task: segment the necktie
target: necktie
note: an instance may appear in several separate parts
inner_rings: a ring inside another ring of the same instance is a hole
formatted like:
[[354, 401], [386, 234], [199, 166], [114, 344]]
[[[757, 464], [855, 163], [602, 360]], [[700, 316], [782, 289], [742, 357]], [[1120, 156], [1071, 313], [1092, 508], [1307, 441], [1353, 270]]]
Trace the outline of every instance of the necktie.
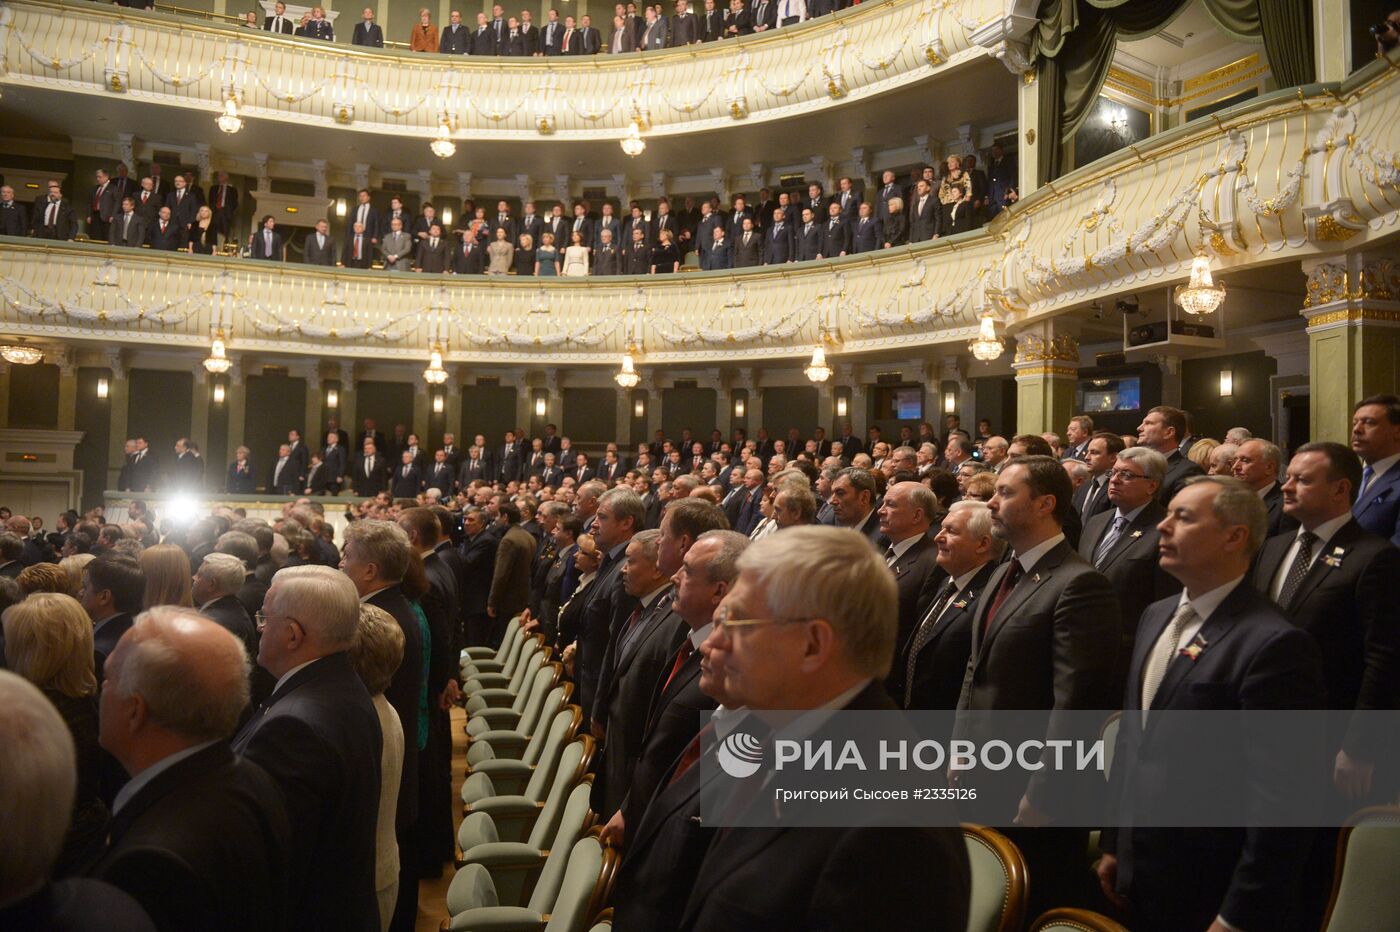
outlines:
[[1142, 691], [1142, 722], [1146, 724], [1148, 711], [1172, 659], [1176, 654], [1181, 635], [1186, 626], [1198, 616], [1189, 602], [1180, 606], [1168, 626], [1167, 630], [1154, 646], [1143, 674]]
[[46, 211], [45, 226], [54, 226], [56, 222], [56, 214], [59, 202], [52, 199]]
[[272, 252], [272, 233], [269, 231], [265, 231], [265, 251], [267, 256], [271, 258]]
[[128, 234], [132, 215], [129, 213], [124, 214], [123, 231], [123, 238]]
[[405, 478], [409, 475], [409, 471], [411, 467], [408, 464], [403, 466], [402, 474]]
[[675, 659], [668, 675], [663, 684], [662, 692], [663, 694], [670, 683], [682, 668], [695, 649], [691, 640], [688, 636], [679, 648]]
[[361, 253], [362, 235], [358, 233], [355, 238], [355, 243], [354, 258], [358, 261], [361, 257]]
[[1362, 476], [1362, 481], [1358, 495], [1358, 502], [1363, 494], [1364, 495], [1374, 475], [1374, 471], [1371, 465], [1367, 465], [1363, 467]]
[[365, 476], [368, 478], [372, 477], [373, 471], [373, 457], [367, 457], [365, 461]]
[[906, 663], [904, 705], [907, 709], [912, 702], [913, 681], [918, 655], [931, 639], [938, 620], [957, 591], [954, 581], [950, 578], [944, 585], [929, 612], [921, 622], [909, 651]]
[[437, 238], [433, 237], [434, 238], [430, 238], [430, 249], [436, 250], [437, 244]]
[[218, 202], [217, 206], [221, 209], [225, 206], [225, 194], [227, 186], [225, 185], [220, 185]]
[[666, 786], [674, 785], [699, 759], [703, 742], [714, 737], [715, 729], [713, 720], [703, 728], [686, 748], [676, 766]]
[[160, 220], [160, 230], [162, 233], [166, 232], [167, 222], [164, 220]]
[[1081, 514], [1082, 521], [1087, 521], [1091, 515], [1098, 496], [1100, 494], [1102, 487], [1098, 478], [1090, 480], [1091, 484], [1086, 493], [1084, 505]]
[[894, 546], [892, 545], [888, 547], [884, 556], [887, 567], [893, 567], [898, 558], [898, 555]]
[[1094, 553], [1094, 564], [1096, 568], [1101, 567], [1103, 561], [1123, 532], [1128, 523], [1128, 519], [1120, 513], [1115, 517], [1112, 527], [1102, 540]]
[[1024, 573], [1022, 565], [1019, 559], [1013, 559], [1009, 570], [1004, 576], [985, 618], [984, 629], [984, 635], [990, 628], [998, 611], [1014, 589]]
[[1304, 531], [1298, 535], [1298, 549], [1294, 560], [1289, 569], [1279, 594], [1278, 604], [1286, 611], [1311, 567], [1314, 546], [1318, 539], [1316, 535], [1308, 531]]
[[143, 190], [141, 198], [143, 204], [147, 202], [149, 197], [149, 192]]
[[177, 191], [177, 205], [181, 203], [185, 192], [183, 188]]

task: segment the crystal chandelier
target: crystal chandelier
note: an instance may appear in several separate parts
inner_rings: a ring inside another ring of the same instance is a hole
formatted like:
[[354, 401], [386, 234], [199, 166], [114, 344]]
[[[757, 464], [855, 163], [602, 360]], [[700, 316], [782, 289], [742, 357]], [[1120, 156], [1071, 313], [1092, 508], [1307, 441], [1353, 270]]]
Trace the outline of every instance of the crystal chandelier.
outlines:
[[9, 344], [0, 346], [0, 357], [11, 364], [22, 365], [35, 365], [43, 360], [43, 352], [39, 349], [22, 342], [17, 344]]
[[614, 375], [614, 379], [619, 386], [628, 389], [635, 387], [640, 381], [640, 376], [635, 370], [633, 353], [635, 348], [630, 344], [622, 359], [620, 371]]
[[430, 143], [430, 148], [434, 155], [440, 158], [445, 159], [452, 157], [456, 151], [456, 147], [451, 138], [451, 132], [448, 121], [444, 118], [435, 137]]
[[985, 362], [990, 362], [999, 358], [1003, 353], [1005, 349], [1003, 342], [996, 332], [996, 319], [989, 313], [983, 315], [980, 320], [978, 337], [969, 343], [969, 350], [976, 359]]
[[231, 360], [226, 357], [225, 336], [223, 329], [219, 328], [215, 333], [211, 347], [210, 355], [203, 360], [203, 366], [209, 373], [217, 375], [227, 373], [231, 367]]
[[644, 152], [646, 148], [646, 142], [641, 137], [639, 120], [634, 119], [629, 127], [627, 134], [620, 143], [621, 147], [625, 154], [635, 158]]
[[216, 119], [216, 123], [219, 129], [228, 134], [237, 134], [243, 126], [243, 121], [239, 115], [236, 98], [230, 96], [225, 103], [223, 112]]
[[1177, 287], [1176, 300], [1180, 307], [1188, 314], [1199, 316], [1209, 315], [1218, 309], [1225, 299], [1225, 289], [1223, 284], [1214, 283], [1212, 276], [1209, 257], [1202, 252], [1192, 260], [1189, 285]]
[[439, 385], [446, 381], [448, 374], [443, 366], [442, 349], [440, 344], [434, 343], [430, 353], [430, 361], [428, 366], [423, 372], [423, 377], [428, 384]]
[[833, 369], [827, 365], [825, 349], [819, 342], [814, 348], [809, 364], [804, 368], [804, 372], [808, 379], [814, 382], [825, 382], [833, 375]]

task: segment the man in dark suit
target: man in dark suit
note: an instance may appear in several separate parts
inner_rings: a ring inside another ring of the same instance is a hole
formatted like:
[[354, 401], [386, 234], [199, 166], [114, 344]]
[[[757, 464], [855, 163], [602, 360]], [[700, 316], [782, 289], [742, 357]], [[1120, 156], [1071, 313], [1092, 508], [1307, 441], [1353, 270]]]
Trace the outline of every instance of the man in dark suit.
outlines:
[[687, 0], [677, 0], [675, 7], [675, 14], [670, 17], [670, 24], [669, 47], [679, 47], [695, 43], [700, 41], [700, 28], [696, 15], [689, 11]]
[[452, 271], [456, 274], [484, 274], [484, 268], [485, 250], [477, 243], [475, 235], [472, 231], [468, 230], [463, 232], [461, 246], [453, 250]]
[[227, 240], [234, 221], [238, 217], [239, 199], [238, 188], [230, 182], [230, 175], [226, 172], [218, 172], [217, 181], [211, 188], [209, 194], [209, 205], [211, 209], [213, 225], [218, 234]]
[[397, 499], [402, 498], [412, 499], [416, 497], [423, 487], [421, 470], [408, 451], [404, 451], [401, 457], [401, 462], [395, 469], [392, 481], [392, 496]]
[[869, 203], [860, 203], [857, 218], [850, 222], [850, 253], [855, 254], [878, 251], [884, 242], [883, 226], [880, 221], [873, 216], [873, 209]]
[[1122, 624], [1117, 669], [1116, 688], [1121, 691], [1133, 653], [1133, 642], [1142, 613], [1149, 604], [1179, 592], [1181, 585], [1161, 568], [1158, 556], [1159, 524], [1167, 510], [1156, 500], [1159, 486], [1166, 469], [1165, 459], [1154, 450], [1136, 447], [1119, 451], [1106, 494], [1111, 507], [1090, 519], [1081, 534], [1078, 550], [1080, 556], [1108, 578], [1118, 598]]
[[192, 581], [192, 598], [201, 613], [212, 619], [238, 638], [245, 648], [255, 653], [257, 648], [257, 634], [252, 616], [237, 596], [247, 581], [248, 569], [243, 559], [233, 554], [216, 552], [206, 555], [199, 564]]
[[140, 214], [136, 212], [134, 198], [128, 197], [123, 200], [121, 212], [116, 215], [110, 225], [111, 244], [132, 248], [139, 248], [145, 244], [147, 236], [147, 229], [145, 221]]
[[[276, 218], [270, 214], [262, 218], [259, 228], [251, 237], [251, 258], [259, 260], [274, 261], [283, 261], [285, 252], [281, 234], [276, 231]], [[180, 227], [177, 220], [176, 226]]]
[[422, 476], [423, 490], [435, 488], [439, 490], [443, 499], [450, 498], [452, 492], [455, 475], [455, 470], [446, 450], [439, 450], [434, 452], [434, 462]]
[[747, 216], [743, 220], [743, 227], [741, 231], [733, 242], [733, 268], [740, 268], [756, 267], [762, 264], [764, 245], [764, 241], [762, 233], [754, 228], [754, 219]]
[[486, 612], [491, 621], [491, 641], [496, 644], [500, 641], [507, 620], [521, 613], [529, 605], [531, 565], [536, 547], [536, 542], [532, 535], [521, 527], [522, 516], [518, 506], [507, 502], [499, 506], [501, 529], [490, 590], [486, 602]]
[[[1318, 709], [1325, 701], [1322, 663], [1315, 643], [1250, 586], [1245, 578], [1266, 526], [1266, 511], [1256, 494], [1232, 478], [1210, 477], [1194, 480], [1173, 498], [1159, 531], [1162, 566], [1185, 586], [1182, 594], [1152, 604], [1139, 624], [1109, 785], [1109, 825], [1140, 827], [1106, 829], [1100, 837], [1104, 856], [1096, 867], [1104, 893], [1118, 903], [1130, 901], [1132, 928], [1152, 932], [1193, 928], [1296, 929], [1309, 845], [1299, 831], [1264, 827], [1313, 801], [1298, 797], [1296, 776], [1315, 770], [1325, 751], [1301, 729], [1286, 741], [1260, 742], [1240, 718], [1216, 716], [1220, 727], [1235, 727], [1236, 738], [1211, 741], [1209, 767], [1200, 766], [1201, 747], [1193, 717], [1163, 715], [1167, 711]], [[1251, 828], [1158, 828], [1150, 817], [1168, 798], [1193, 801], [1211, 812], [1253, 820]], [[1221, 771], [1237, 774], [1237, 781], [1213, 779]]]
[[704, 0], [704, 10], [701, 20], [701, 42], [708, 42], [716, 41], [723, 36], [725, 25], [725, 10], [716, 8], [715, 0]]
[[822, 243], [819, 258], [835, 258], [848, 254], [851, 249], [850, 226], [843, 218], [839, 203], [833, 200], [828, 206], [828, 215], [822, 229]]
[[633, 536], [641, 531], [645, 518], [644, 507], [639, 497], [629, 489], [618, 488], [606, 491], [599, 497], [593, 528], [593, 535], [603, 556], [595, 579], [584, 594], [587, 598], [575, 638], [575, 666], [579, 700], [587, 721], [594, 715], [604, 673], [603, 663], [615, 638], [621, 632], [613, 628], [614, 618], [621, 625], [639, 605], [639, 601], [624, 590], [621, 573], [625, 552]]
[[898, 621], [895, 645], [905, 645], [919, 619], [920, 597], [933, 575], [941, 579], [944, 575], [937, 565], [938, 549], [930, 536], [930, 529], [942, 516], [937, 499], [929, 489], [920, 483], [905, 481], [890, 485], [877, 512], [879, 530], [888, 543], [883, 555], [885, 562], [896, 581], [898, 593]]
[[459, 11], [453, 10], [450, 14], [450, 22], [442, 31], [440, 36], [439, 49], [439, 54], [463, 55], [468, 54], [472, 43], [471, 31], [461, 21], [461, 15]]
[[388, 489], [388, 473], [389, 465], [384, 456], [378, 453], [376, 444], [371, 440], [366, 440], [363, 444], [361, 453], [357, 455], [350, 471], [352, 489], [357, 497], [371, 497]]
[[373, 252], [370, 239], [361, 224], [356, 223], [344, 245], [341, 263], [344, 267], [349, 268], [367, 269], [371, 267]]
[[420, 242], [415, 263], [419, 272], [430, 273], [442, 273], [448, 270], [449, 254], [447, 241], [442, 235], [441, 225], [434, 223], [430, 225], [428, 237]]
[[[1251, 573], [1254, 588], [1274, 602], [1294, 623], [1312, 635], [1321, 649], [1328, 709], [1362, 712], [1392, 708], [1400, 689], [1400, 625], [1393, 607], [1400, 603], [1400, 552], [1391, 543], [1363, 529], [1352, 515], [1352, 489], [1361, 483], [1361, 465], [1349, 448], [1332, 442], [1301, 445], [1289, 463], [1283, 489], [1285, 512], [1301, 527], [1266, 540]], [[1394, 760], [1383, 736], [1364, 714], [1357, 714], [1342, 733], [1334, 735], [1332, 783], [1351, 811], [1373, 799], [1394, 798]]]
[[775, 209], [772, 222], [764, 235], [764, 251], [762, 261], [765, 265], [784, 264], [794, 260], [795, 242], [794, 228], [784, 212], [780, 209]]
[[159, 210], [155, 221], [150, 227], [147, 234], [149, 243], [152, 249], [160, 251], [179, 251], [185, 244], [185, 233], [171, 220], [171, 212], [169, 206], [161, 206]]
[[331, 431], [326, 434], [326, 445], [321, 454], [325, 475], [325, 486], [333, 495], [339, 492], [347, 467], [347, 451], [341, 443], [339, 432]]
[[183, 230], [188, 231], [195, 220], [202, 202], [198, 194], [188, 186], [183, 175], [176, 175], [173, 188], [166, 197], [165, 204], [171, 209], [171, 219]]
[[134, 558], [114, 553], [105, 553], [89, 563], [84, 572], [80, 600], [86, 612], [93, 621], [94, 668], [98, 683], [102, 683], [105, 662], [127, 630], [131, 628], [134, 616], [142, 610], [146, 580], [141, 566]]
[[491, 587], [499, 538], [487, 528], [485, 512], [470, 505], [464, 512], [462, 520], [464, 538], [461, 548], [463, 570], [460, 580], [461, 635], [466, 646], [486, 646], [490, 640], [490, 619], [487, 613], [487, 600]]
[[622, 273], [622, 255], [618, 247], [614, 242], [610, 230], [604, 230], [601, 241], [595, 252], [591, 275], [617, 275]]
[[61, 187], [58, 181], [49, 181], [48, 186], [48, 197], [42, 201], [35, 201], [32, 220], [33, 226], [32, 235], [37, 238], [60, 240], [72, 240], [78, 232], [77, 217], [70, 201], [62, 197]]
[[523, 454], [519, 443], [516, 438], [514, 431], [507, 430], [505, 434], [504, 441], [496, 458], [496, 480], [504, 483], [518, 479], [521, 467]]
[[[357, 192], [357, 201], [348, 214], [345, 224], [345, 236], [347, 240], [353, 233], [356, 224], [361, 224], [370, 244], [377, 244], [383, 231], [388, 231], [388, 222], [383, 220], [371, 202], [370, 192], [366, 189], [362, 189]], [[405, 221], [405, 231], [410, 226]]]
[[[1118, 602], [1107, 579], [1073, 551], [1062, 529], [1070, 510], [1071, 484], [1068, 475], [1054, 457], [1032, 455], [1010, 462], [999, 475], [997, 491], [989, 504], [995, 528], [1013, 550], [1013, 556], [992, 574], [973, 620], [972, 652], [958, 704], [958, 710], [1044, 710], [1047, 741], [1064, 738], [1063, 723], [1051, 716], [1056, 711], [1113, 709], [1113, 682], [1120, 627]], [[1041, 912], [1056, 895], [1084, 887], [1082, 856], [1088, 832], [1054, 826], [1057, 787], [1046, 770], [1038, 771], [1028, 782], [1022, 774], [978, 772], [979, 804], [988, 803], [1001, 826], [1019, 826], [1006, 829], [1026, 855], [1029, 868], [1045, 878], [1043, 892], [1031, 904], [1030, 912]], [[984, 719], [973, 724], [960, 718], [955, 738], [986, 741]]]
[[1354, 407], [1352, 422], [1351, 447], [1365, 463], [1360, 488], [1352, 513], [1363, 528], [1400, 546], [1400, 469], [1395, 468], [1400, 459], [1400, 396], [1390, 394], [1367, 397]]
[[469, 54], [476, 56], [484, 56], [497, 54], [495, 32], [492, 30], [485, 13], [478, 13], [476, 26], [472, 33]]
[[546, 24], [541, 28], [541, 41], [543, 54], [547, 56], [559, 55], [563, 53], [562, 46], [562, 41], [564, 30], [563, 24], [559, 22], [557, 10], [551, 8], [548, 12]]
[[633, 231], [633, 240], [629, 244], [623, 259], [625, 274], [638, 275], [648, 274], [650, 269], [650, 250], [641, 231]]
[[1082, 525], [1086, 526], [1090, 519], [1101, 513], [1112, 509], [1113, 505], [1108, 496], [1108, 487], [1111, 473], [1118, 454], [1124, 447], [1121, 436], [1108, 431], [1094, 433], [1087, 443], [1084, 461], [1090, 470], [1090, 476], [1076, 489], [1072, 503], [1074, 509], [1079, 515]]
[[138, 435], [134, 439], [136, 448], [129, 471], [129, 477], [133, 491], [153, 491], [158, 482], [161, 472], [156, 455], [150, 448], [146, 438]]
[[[731, 928], [739, 909], [749, 927], [833, 928], [852, 929], [918, 927], [949, 930], [966, 928], [970, 882], [965, 843], [957, 827], [931, 829], [865, 825], [836, 828], [814, 827], [815, 807], [797, 802], [774, 813], [770, 797], [759, 792], [742, 812], [767, 827], [724, 827], [717, 832], [697, 872], [677, 929]], [[824, 527], [798, 527], [755, 543], [740, 560], [740, 577], [720, 610], [719, 628], [709, 639], [725, 654], [725, 707], [807, 709], [894, 710], [881, 685], [894, 649], [895, 588], [876, 555], [849, 534]], [[841, 582], [826, 591], [860, 591], [877, 609], [851, 611], [837, 598], [813, 605], [811, 594], [835, 578]], [[724, 620], [805, 617], [813, 619], [796, 624], [758, 626], [738, 635], [723, 630]], [[765, 584], [770, 566], [796, 582], [792, 597], [777, 605], [774, 588]], [[838, 875], [840, 884], [814, 883], [813, 878]], [[928, 870], [907, 871], [907, 858], [913, 858]]]
[[366, 7], [363, 13], [363, 21], [356, 24], [352, 34], [352, 45], [359, 46], [382, 48], [384, 43], [382, 28], [374, 22], [374, 12], [372, 8]]
[[600, 53], [602, 49], [602, 40], [600, 31], [591, 25], [591, 15], [585, 14], [581, 17], [579, 32], [581, 39], [581, 54], [588, 55], [595, 55]]
[[846, 468], [841, 471], [833, 482], [831, 500], [837, 525], [857, 530], [864, 535], [878, 552], [885, 553], [887, 545], [882, 540], [875, 481], [868, 471], [856, 468]]
[[1285, 515], [1282, 490], [1279, 484], [1279, 475], [1282, 464], [1283, 454], [1279, 446], [1257, 437], [1240, 444], [1232, 469], [1232, 474], [1255, 490], [1265, 504], [1269, 520], [1268, 536], [1297, 530], [1297, 521]]
[[[134, 895], [161, 929], [281, 928], [288, 905], [288, 851], [292, 842], [289, 816], [276, 782], [259, 764], [233, 755], [228, 744], [250, 696], [241, 641], [191, 610], [165, 606], [150, 613], [119, 644], [107, 664], [102, 706], [101, 743], [133, 777], [117, 796], [106, 849], [91, 873]], [[170, 680], [182, 684], [177, 692], [167, 688]]]
[[14, 191], [11, 186], [3, 185], [0, 189], [0, 235], [20, 237], [28, 235], [30, 231], [28, 220], [24, 206], [14, 199]]
[[492, 477], [486, 461], [482, 458], [480, 449], [474, 444], [469, 450], [458, 469], [457, 482], [459, 488], [466, 489], [470, 483], [478, 480], [490, 481]]
[[[304, 927], [327, 926], [371, 932], [379, 928], [375, 889], [375, 844], [380, 788], [381, 737], [377, 713], [347, 654], [358, 633], [359, 603], [354, 584], [341, 573], [325, 566], [296, 566], [280, 570], [266, 595], [258, 664], [279, 680], [273, 693], [233, 741], [233, 750], [267, 770], [281, 787], [293, 827], [289, 888], [298, 891], [291, 904], [290, 924]], [[411, 723], [416, 726], [416, 699]]]
[[939, 573], [930, 573], [919, 597], [917, 625], [899, 645], [888, 682], [893, 699], [906, 709], [951, 710], [956, 707], [971, 650], [972, 618], [1006, 544], [992, 533], [991, 512], [983, 502], [959, 501], [945, 514], [935, 540]]
[[295, 23], [292, 17], [286, 15], [286, 5], [279, 0], [274, 6], [274, 14], [264, 18], [263, 30], [286, 35], [293, 35], [296, 27]]
[[1204, 474], [1203, 470], [1180, 452], [1179, 447], [1186, 430], [1186, 416], [1184, 411], [1170, 406], [1158, 406], [1149, 410], [1137, 430], [1139, 444], [1155, 450], [1167, 458], [1167, 469], [1157, 498], [1165, 507], [1190, 477]]
[[733, 267], [733, 256], [725, 229], [721, 226], [717, 226], [714, 230], [712, 239], [708, 252], [702, 257], [701, 266], [702, 270], [718, 270], [729, 269]]
[[89, 197], [89, 209], [87, 217], [88, 238], [98, 241], [107, 241], [109, 237], [109, 224], [120, 209], [120, 201], [115, 187], [106, 171], [100, 168], [96, 172], [96, 183]]
[[795, 231], [795, 248], [794, 257], [795, 261], [807, 261], [816, 259], [820, 257], [823, 244], [823, 229], [816, 216], [810, 209], [804, 206], [802, 213], [802, 223]]
[[606, 232], [610, 234], [608, 241], [614, 244], [621, 242], [622, 226], [614, 214], [612, 204], [604, 202], [600, 219], [593, 226], [593, 242], [583, 244], [588, 246], [596, 252], [601, 246]]
[[928, 182], [921, 179], [916, 185], [915, 191], [906, 204], [906, 212], [909, 218], [910, 229], [909, 238], [910, 244], [934, 239], [939, 235], [941, 214], [939, 202]]
[[307, 235], [303, 249], [304, 262], [311, 265], [332, 266], [336, 265], [336, 256], [335, 243], [329, 234], [328, 221], [322, 219], [317, 221], [314, 230]]
[[[610, 816], [603, 837], [621, 848], [629, 826], [639, 826], [645, 810], [668, 770], [700, 730], [702, 712], [715, 708], [715, 700], [699, 690], [701, 656], [698, 647], [711, 633], [714, 612], [738, 573], [734, 563], [750, 542], [740, 534], [713, 528], [702, 533], [704, 537], [687, 544], [689, 533], [680, 536], [684, 548], [670, 610], [683, 622], [679, 644], [665, 659], [660, 673], [634, 709], [620, 709], [620, 713], [644, 717], [628, 785], [620, 807]], [[723, 517], [716, 511], [687, 506], [681, 524], [694, 513], [712, 523]], [[672, 515], [664, 532], [674, 531], [677, 515]], [[668, 555], [680, 548], [668, 547]]]
[[284, 444], [279, 447], [278, 456], [273, 464], [268, 486], [269, 490], [279, 495], [290, 496], [298, 495], [304, 487], [304, 477], [299, 470], [296, 461], [292, 456], [289, 445]]

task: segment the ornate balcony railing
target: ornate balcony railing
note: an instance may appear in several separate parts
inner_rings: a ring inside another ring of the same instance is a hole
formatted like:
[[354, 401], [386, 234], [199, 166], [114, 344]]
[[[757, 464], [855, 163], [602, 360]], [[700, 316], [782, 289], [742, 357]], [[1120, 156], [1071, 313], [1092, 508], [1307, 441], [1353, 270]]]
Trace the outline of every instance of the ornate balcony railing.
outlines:
[[[1196, 253], [1210, 254], [1227, 281], [1231, 270], [1349, 250], [1394, 235], [1400, 211], [1400, 68], [1380, 61], [1339, 85], [1279, 91], [1154, 138], [1046, 185], [981, 231], [921, 244], [841, 259], [727, 272], [587, 279], [493, 278], [345, 270], [8, 239], [0, 247], [0, 324], [6, 331], [110, 342], [206, 346], [214, 329], [225, 329], [231, 351], [422, 358], [435, 341], [445, 344], [449, 361], [612, 363], [631, 344], [653, 362], [804, 356], [821, 339], [850, 352], [967, 341], [984, 313], [1010, 333], [1089, 300], [1185, 278]], [[1371, 283], [1338, 281], [1323, 263], [1308, 284], [1311, 299], [1332, 300], [1338, 287], [1400, 294], [1400, 278], [1389, 265], [1366, 271]]]
[[1007, 12], [1017, 0], [890, 0], [871, 2], [813, 22], [720, 43], [632, 55], [511, 59], [427, 56], [331, 44], [159, 14], [50, 0], [21, 0], [0, 5], [0, 81], [118, 95], [215, 112], [233, 98], [244, 116], [400, 134], [409, 131], [433, 132], [446, 123], [457, 138], [517, 138], [523, 133], [569, 139], [622, 138], [634, 124], [649, 134], [685, 133], [793, 115], [898, 88], [988, 53], [1019, 63], [1008, 23], [1024, 28], [1024, 18]]

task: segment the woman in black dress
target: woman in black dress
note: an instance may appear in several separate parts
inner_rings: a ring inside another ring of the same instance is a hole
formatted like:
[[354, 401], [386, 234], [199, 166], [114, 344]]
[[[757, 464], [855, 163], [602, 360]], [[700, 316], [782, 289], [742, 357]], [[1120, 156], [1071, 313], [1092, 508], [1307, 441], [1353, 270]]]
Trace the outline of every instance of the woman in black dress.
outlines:
[[908, 241], [908, 230], [907, 219], [903, 211], [903, 199], [898, 197], [892, 197], [887, 201], [889, 214], [884, 226], [884, 248], [906, 245]]
[[680, 260], [679, 250], [673, 242], [671, 231], [663, 229], [660, 233], [660, 241], [652, 250], [650, 260], [650, 268], [651, 274], [672, 274], [678, 271]]
[[213, 255], [217, 246], [217, 232], [212, 221], [212, 210], [206, 206], [200, 206], [195, 222], [191, 225], [188, 236], [188, 253], [195, 254]]
[[535, 275], [536, 251], [532, 235], [527, 233], [522, 233], [519, 238], [519, 243], [514, 253], [514, 272], [519, 276], [531, 276]]

